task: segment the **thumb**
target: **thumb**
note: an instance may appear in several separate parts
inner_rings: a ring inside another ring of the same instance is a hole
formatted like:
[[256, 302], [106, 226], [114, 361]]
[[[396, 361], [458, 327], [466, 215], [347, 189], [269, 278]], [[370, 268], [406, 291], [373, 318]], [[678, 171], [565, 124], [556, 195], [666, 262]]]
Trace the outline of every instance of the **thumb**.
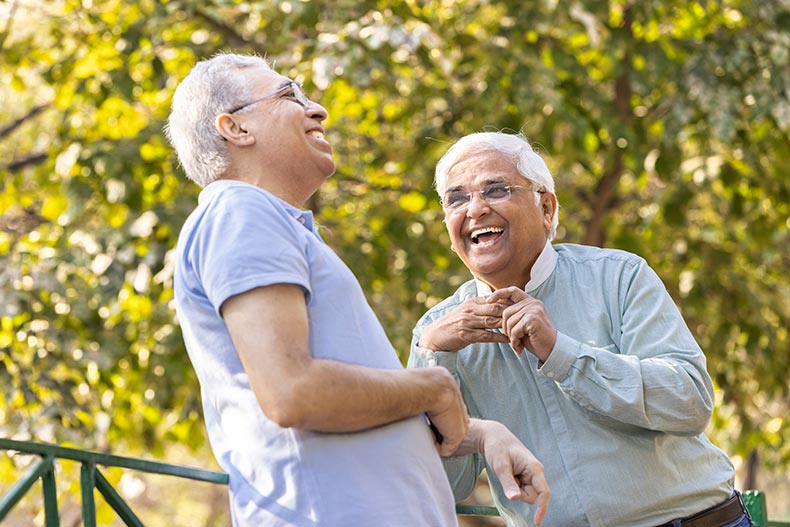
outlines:
[[512, 475], [508, 473], [506, 476], [499, 478], [504, 493], [507, 498], [512, 500], [520, 498], [521, 493], [520, 487]]

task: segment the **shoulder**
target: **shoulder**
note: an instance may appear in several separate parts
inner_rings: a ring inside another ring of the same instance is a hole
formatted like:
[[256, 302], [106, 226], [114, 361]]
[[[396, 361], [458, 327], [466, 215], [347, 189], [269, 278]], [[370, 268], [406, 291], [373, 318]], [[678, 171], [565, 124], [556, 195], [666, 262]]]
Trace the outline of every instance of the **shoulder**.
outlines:
[[568, 263], [607, 266], [622, 266], [631, 268], [640, 267], [647, 264], [645, 259], [640, 256], [630, 252], [622, 250], [609, 248], [602, 248], [593, 246], [566, 243], [562, 244], [555, 244], [554, 247], [558, 255], [558, 261]]
[[656, 272], [642, 256], [623, 250], [571, 244], [559, 244], [554, 246], [558, 254], [558, 261], [557, 268], [564, 277], [580, 284], [595, 282], [603, 284], [606, 289], [624, 288], [631, 291], [639, 289], [657, 287], [661, 289], [665, 289], [663, 282]]
[[241, 232], [258, 237], [265, 232], [278, 231], [292, 235], [299, 232], [297, 220], [302, 211], [263, 189], [239, 181], [221, 180], [210, 184], [200, 193], [198, 205], [190, 219], [206, 235], [221, 236], [233, 236]]

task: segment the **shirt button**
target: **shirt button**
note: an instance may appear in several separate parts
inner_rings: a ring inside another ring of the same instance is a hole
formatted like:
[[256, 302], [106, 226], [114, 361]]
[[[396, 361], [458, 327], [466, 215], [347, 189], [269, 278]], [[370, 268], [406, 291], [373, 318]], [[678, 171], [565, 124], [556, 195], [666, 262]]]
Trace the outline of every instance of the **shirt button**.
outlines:
[[549, 372], [546, 373], [546, 376], [550, 378], [554, 378], [554, 372], [549, 371]]
[[429, 366], [436, 366], [438, 363], [436, 359], [432, 357], [427, 360], [428, 367]]

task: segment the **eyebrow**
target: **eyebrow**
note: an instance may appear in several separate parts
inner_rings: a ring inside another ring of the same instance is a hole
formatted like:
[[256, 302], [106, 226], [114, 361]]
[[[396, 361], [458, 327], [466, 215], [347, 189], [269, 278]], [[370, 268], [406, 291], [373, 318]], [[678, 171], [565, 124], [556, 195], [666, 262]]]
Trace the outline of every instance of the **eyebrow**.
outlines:
[[[483, 181], [483, 188], [494, 184], [504, 183], [508, 182], [503, 178], [499, 177], [497, 178], [493, 178], [487, 179]], [[467, 190], [463, 186], [457, 185], [447, 189], [446, 192], [454, 192], [458, 191]]]

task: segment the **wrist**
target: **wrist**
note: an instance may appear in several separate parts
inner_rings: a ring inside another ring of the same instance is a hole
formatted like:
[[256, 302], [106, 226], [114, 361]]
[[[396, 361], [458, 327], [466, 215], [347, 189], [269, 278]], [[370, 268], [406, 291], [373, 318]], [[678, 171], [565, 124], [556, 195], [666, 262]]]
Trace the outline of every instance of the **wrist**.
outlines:
[[456, 396], [458, 389], [456, 382], [451, 373], [446, 369], [442, 367], [431, 366], [427, 367], [404, 370], [403, 371], [415, 376], [418, 382], [419, 391], [415, 392], [415, 401], [419, 402], [420, 410], [430, 414], [442, 411], [451, 405]]
[[478, 419], [472, 419], [470, 423], [470, 430], [468, 436], [469, 446], [475, 454], [484, 454], [487, 442], [492, 436], [493, 431], [497, 423], [493, 421]]

